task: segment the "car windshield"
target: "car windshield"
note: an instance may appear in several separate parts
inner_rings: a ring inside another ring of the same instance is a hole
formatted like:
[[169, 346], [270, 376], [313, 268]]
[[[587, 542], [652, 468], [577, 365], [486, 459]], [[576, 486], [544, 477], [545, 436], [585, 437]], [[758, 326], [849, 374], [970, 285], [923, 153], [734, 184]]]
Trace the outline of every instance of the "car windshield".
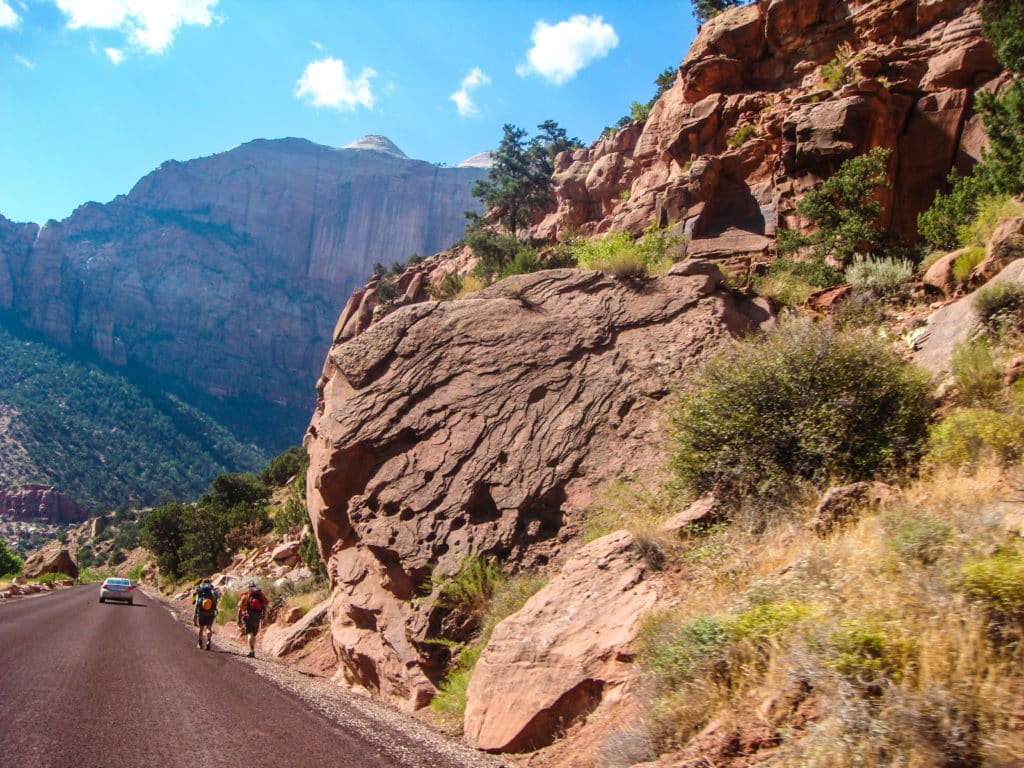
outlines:
[[130, 585], [130, 580], [126, 579], [118, 578], [111, 578], [107, 579], [107, 585]]

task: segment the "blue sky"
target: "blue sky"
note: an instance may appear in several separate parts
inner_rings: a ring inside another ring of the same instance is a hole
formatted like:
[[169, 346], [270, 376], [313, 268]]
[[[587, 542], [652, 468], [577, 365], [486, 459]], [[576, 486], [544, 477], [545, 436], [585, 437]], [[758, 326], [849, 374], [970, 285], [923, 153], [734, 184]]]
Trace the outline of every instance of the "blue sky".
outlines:
[[366, 134], [385, 134], [412, 158], [453, 164], [497, 144], [504, 122], [530, 129], [551, 118], [588, 144], [627, 111], [632, 100], [646, 101], [654, 92], [653, 80], [664, 68], [680, 64], [696, 32], [689, 1], [646, 0], [590, 2], [477, 0], [374, 0], [0, 0], [0, 214], [15, 221], [60, 220], [85, 201], [105, 202], [129, 190], [137, 180], [167, 159], [185, 160], [227, 150], [255, 138], [299, 137], [340, 147]]

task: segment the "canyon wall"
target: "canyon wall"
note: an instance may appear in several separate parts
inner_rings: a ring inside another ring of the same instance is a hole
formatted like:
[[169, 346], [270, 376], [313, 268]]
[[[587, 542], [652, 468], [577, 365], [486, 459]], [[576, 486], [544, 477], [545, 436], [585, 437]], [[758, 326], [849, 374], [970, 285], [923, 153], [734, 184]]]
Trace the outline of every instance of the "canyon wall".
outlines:
[[567, 231], [591, 233], [623, 229], [639, 232], [651, 222], [676, 229], [690, 238], [690, 255], [714, 258], [766, 257], [778, 228], [802, 226], [793, 210], [802, 193], [833, 173], [844, 160], [880, 146], [891, 150], [885, 196], [887, 224], [912, 240], [917, 214], [928, 207], [951, 167], [966, 173], [980, 157], [985, 139], [972, 100], [978, 88], [998, 88], [1001, 69], [982, 33], [977, 3], [964, 0], [872, 0], [864, 3], [835, 0], [766, 0], [726, 11], [705, 23], [679, 69], [675, 84], [657, 100], [645, 122], [634, 123], [587, 148], [559, 155], [555, 175], [556, 208], [534, 227], [533, 235], [550, 238]]
[[349, 293], [364, 281], [376, 261], [388, 266], [415, 253], [433, 253], [461, 237], [465, 211], [479, 206], [469, 193], [474, 182], [488, 173], [480, 167], [441, 167], [409, 159], [381, 136], [339, 150], [297, 139], [257, 140], [225, 153], [186, 162], [167, 162], [138, 182], [131, 192], [106, 204], [86, 203], [65, 220], [44, 225], [15, 224], [0, 217], [0, 310], [10, 311], [20, 323], [64, 347], [89, 350], [116, 366], [130, 366], [179, 379], [220, 396], [248, 395], [298, 407], [312, 407], [314, 381], [331, 340], [331, 329]]

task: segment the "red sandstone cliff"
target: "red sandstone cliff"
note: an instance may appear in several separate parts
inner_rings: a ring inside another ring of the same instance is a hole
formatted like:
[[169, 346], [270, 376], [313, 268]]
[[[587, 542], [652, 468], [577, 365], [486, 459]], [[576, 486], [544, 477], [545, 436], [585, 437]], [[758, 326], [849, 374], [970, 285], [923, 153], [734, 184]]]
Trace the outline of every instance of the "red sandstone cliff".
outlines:
[[[765, 0], [727, 11], [705, 23], [679, 70], [676, 84], [657, 101], [646, 123], [635, 123], [587, 148], [558, 156], [555, 177], [557, 208], [533, 229], [535, 235], [549, 237], [574, 228], [585, 234], [614, 229], [642, 230], [651, 220], [677, 228], [692, 238], [690, 254], [714, 257], [766, 254], [778, 226], [794, 226], [794, 205], [803, 191], [834, 172], [842, 161], [877, 146], [892, 149], [887, 214], [892, 227], [913, 236], [917, 214], [927, 207], [952, 166], [966, 171], [979, 157], [984, 135], [972, 108], [974, 91], [992, 85], [1001, 71], [981, 34], [977, 3], [966, 0], [873, 0], [864, 3], [835, 0]], [[821, 67], [849, 51], [846, 83], [827, 84]]]
[[469, 192], [475, 180], [487, 174], [482, 168], [444, 168], [408, 159], [390, 143], [356, 143], [355, 148], [335, 149], [296, 139], [251, 142], [228, 152], [187, 162], [169, 161], [140, 181], [129, 194], [104, 205], [88, 202], [65, 220], [44, 225], [14, 224], [0, 217], [0, 309], [12, 311], [20, 322], [62, 346], [89, 349], [114, 365], [130, 365], [182, 379], [214, 394], [255, 396], [305, 408], [313, 401], [311, 384], [330, 342], [331, 329], [348, 293], [364, 280], [374, 262], [405, 261], [412, 253], [434, 253], [462, 236], [465, 211], [478, 205]]

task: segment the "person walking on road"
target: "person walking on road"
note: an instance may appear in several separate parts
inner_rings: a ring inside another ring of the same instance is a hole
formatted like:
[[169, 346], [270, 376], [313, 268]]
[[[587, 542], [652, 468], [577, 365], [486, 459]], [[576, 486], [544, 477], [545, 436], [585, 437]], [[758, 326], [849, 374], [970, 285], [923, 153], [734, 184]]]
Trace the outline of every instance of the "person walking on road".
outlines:
[[198, 638], [197, 647], [201, 649], [204, 647], [204, 628], [206, 637], [205, 644], [206, 650], [211, 650], [212, 634], [212, 626], [216, 617], [217, 609], [220, 593], [208, 578], [203, 578], [194, 589], [194, 614], [193, 619], [194, 625], [198, 627]]
[[255, 640], [267, 607], [268, 601], [266, 596], [259, 587], [255, 580], [249, 580], [239, 599], [237, 621], [247, 637], [249, 648], [248, 657], [255, 658]]

